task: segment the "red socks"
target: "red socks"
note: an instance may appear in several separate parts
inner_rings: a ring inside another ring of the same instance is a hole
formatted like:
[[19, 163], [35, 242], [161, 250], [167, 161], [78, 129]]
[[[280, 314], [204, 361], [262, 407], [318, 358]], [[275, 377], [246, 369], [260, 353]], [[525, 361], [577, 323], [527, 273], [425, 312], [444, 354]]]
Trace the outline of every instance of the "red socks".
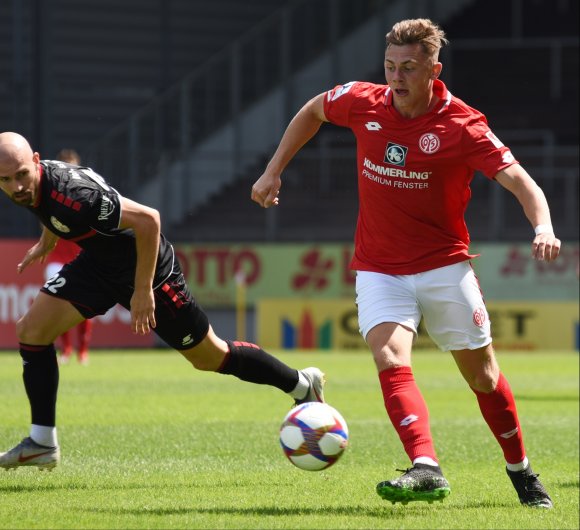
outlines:
[[[392, 423], [396, 430], [411, 461], [421, 456], [427, 456], [437, 461], [435, 450], [430, 431], [428, 412], [426, 404], [416, 384], [410, 367], [397, 367], [380, 372], [379, 376], [386, 409]], [[496, 388], [491, 393], [484, 393], [472, 389], [477, 398], [482, 415], [502, 449], [507, 463], [514, 464], [522, 462], [526, 456], [513, 394], [505, 377], [500, 373]]]
[[380, 371], [379, 377], [386, 409], [392, 423], [396, 430], [411, 461], [421, 456], [425, 456], [437, 461], [436, 455], [430, 429], [428, 411], [423, 397], [418, 388], [414, 379], [411, 367], [398, 367]]
[[497, 440], [503, 451], [506, 462], [510, 464], [516, 464], [522, 462], [525, 457], [525, 452], [522, 435], [516, 409], [514, 398], [510, 387], [504, 376], [500, 373], [496, 387], [491, 393], [484, 393], [472, 389], [477, 398], [481, 412], [489, 427]]

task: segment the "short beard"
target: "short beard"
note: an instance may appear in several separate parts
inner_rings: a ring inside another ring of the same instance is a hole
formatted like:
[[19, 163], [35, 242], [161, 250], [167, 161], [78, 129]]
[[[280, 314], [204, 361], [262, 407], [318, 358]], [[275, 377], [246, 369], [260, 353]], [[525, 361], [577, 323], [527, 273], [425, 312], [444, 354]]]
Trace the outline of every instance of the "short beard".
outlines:
[[11, 196], [10, 197], [11, 201], [15, 204], [19, 206], [26, 207], [32, 206], [34, 202], [34, 197], [31, 196], [29, 200], [27, 202], [23, 202], [16, 199]]

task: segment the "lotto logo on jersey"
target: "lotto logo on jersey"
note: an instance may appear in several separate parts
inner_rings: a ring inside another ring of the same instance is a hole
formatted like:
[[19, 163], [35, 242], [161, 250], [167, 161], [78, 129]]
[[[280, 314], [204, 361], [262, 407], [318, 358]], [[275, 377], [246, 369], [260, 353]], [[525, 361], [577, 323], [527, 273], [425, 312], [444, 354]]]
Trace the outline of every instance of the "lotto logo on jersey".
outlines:
[[397, 144], [389, 142], [386, 149], [385, 153], [384, 162], [392, 165], [404, 167], [405, 165], [408, 148], [404, 146]]

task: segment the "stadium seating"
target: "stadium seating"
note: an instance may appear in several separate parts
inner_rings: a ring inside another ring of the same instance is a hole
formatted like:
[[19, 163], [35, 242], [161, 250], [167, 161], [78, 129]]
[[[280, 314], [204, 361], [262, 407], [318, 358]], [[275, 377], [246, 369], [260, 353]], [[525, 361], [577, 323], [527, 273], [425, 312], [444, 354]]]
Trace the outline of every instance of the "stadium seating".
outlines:
[[[559, 2], [548, 10], [546, 1], [534, 0], [526, 3], [522, 12], [511, 11], [512, 5], [501, 0], [481, 0], [472, 3], [445, 25], [451, 44], [451, 53], [444, 56], [443, 78], [453, 92], [473, 106], [485, 112], [491, 125], [543, 188], [551, 205], [554, 223], [562, 239], [578, 240], [578, 77], [577, 2]], [[284, 176], [282, 194], [283, 208], [265, 212], [249, 201], [240, 201], [239, 197], [249, 197], [251, 186], [265, 166], [253, 168], [169, 230], [174, 238], [201, 241], [222, 241], [244, 239], [263, 241], [346, 240], [351, 239], [357, 210], [353, 137], [335, 130], [323, 130], [294, 160]], [[472, 185], [474, 197], [466, 215], [473, 240], [529, 240], [530, 228], [514, 198], [509, 195], [498, 197], [496, 186], [477, 174]], [[327, 146], [326, 154], [334, 152], [337, 158], [330, 160], [323, 172], [331, 174], [333, 186], [323, 187], [319, 152], [321, 143]], [[367, 77], [370, 81], [384, 82], [383, 70], [378, 70]], [[549, 41], [557, 36], [559, 44]], [[245, 219], [242, 227], [236, 219]], [[484, 47], [494, 39], [493, 46]]]
[[[366, 20], [380, 2], [356, 2], [341, 0], [335, 35], [327, 25], [318, 24], [329, 0], [300, 3], [300, 9], [287, 11], [299, 22], [300, 34], [291, 35], [292, 49], [283, 51], [277, 35], [257, 31], [282, 8], [299, 4], [296, 0], [257, 0], [249, 3], [236, 0], [125, 0], [84, 0], [82, 4], [68, 0], [53, 0], [50, 4], [26, 0], [0, 3], [0, 124], [29, 136], [45, 157], [51, 157], [61, 146], [73, 146], [82, 152], [89, 143], [105, 138], [108, 156], [93, 162], [121, 191], [133, 194], [137, 178], [153, 177], [161, 165], [180, 157], [178, 91], [164, 99], [153, 99], [196, 67], [211, 68], [210, 59], [230, 52], [232, 43], [238, 39], [238, 68], [257, 74], [240, 78], [238, 110], [251, 107], [292, 73], [279, 71], [280, 54], [289, 53], [289, 68], [297, 69], [332, 47], [338, 34], [344, 35]], [[444, 55], [443, 77], [454, 93], [485, 112], [494, 129], [547, 189], [556, 218], [560, 217], [565, 237], [577, 239], [578, 123], [578, 3], [574, 0], [528, 0], [474, 0], [443, 24], [453, 44]], [[259, 176], [274, 145], [264, 145], [264, 152], [248, 167], [240, 168], [237, 178], [174, 224], [166, 223], [165, 230], [172, 239], [211, 240], [247, 239], [261, 241], [350, 240], [357, 209], [353, 137], [329, 126], [298, 156], [285, 175], [283, 193], [284, 208], [264, 211], [249, 201], [250, 185]], [[230, 95], [224, 94], [222, 105], [210, 106], [204, 96], [210, 94], [216, 101], [229, 88], [228, 73], [220, 65], [206, 84], [192, 87], [190, 143], [203, 139], [210, 126], [216, 129], [236, 117]], [[474, 179], [474, 203], [468, 213], [474, 238], [527, 237], [529, 227], [521, 219], [511, 231], [500, 234], [489, 227], [497, 224], [493, 191], [484, 179]], [[34, 236], [38, 227], [19, 209], [10, 205], [0, 210], [0, 236]], [[140, 147], [137, 170], [125, 154], [131, 141]], [[126, 119], [143, 118], [138, 134], [132, 138]], [[31, 88], [33, 74], [45, 80], [46, 91]], [[369, 72], [365, 79], [383, 82], [379, 59], [376, 71]], [[271, 75], [258, 75], [260, 63], [272, 64]], [[547, 174], [546, 160], [552, 160], [556, 181]], [[519, 140], [513, 131], [538, 132]], [[493, 43], [482, 50], [477, 43]], [[269, 45], [259, 47], [259, 38]], [[324, 165], [319, 159], [331, 156]], [[315, 23], [317, 31], [307, 31]], [[165, 153], [161, 162], [158, 149]]]
[[[245, 32], [292, 0], [253, 0], [247, 3], [236, 0], [122, 0], [96, 0], [39, 2], [35, 0], [0, 1], [0, 122], [2, 130], [14, 130], [28, 137], [44, 158], [51, 158], [63, 147], [74, 147], [85, 158], [87, 146], [109, 132], [151, 101], [154, 97], [193, 69], [228, 47]], [[26, 213], [11, 205], [0, 210], [0, 237], [34, 236], [37, 232]], [[126, 135], [118, 137], [118, 142], [128, 142]], [[109, 167], [98, 168], [106, 173]]]

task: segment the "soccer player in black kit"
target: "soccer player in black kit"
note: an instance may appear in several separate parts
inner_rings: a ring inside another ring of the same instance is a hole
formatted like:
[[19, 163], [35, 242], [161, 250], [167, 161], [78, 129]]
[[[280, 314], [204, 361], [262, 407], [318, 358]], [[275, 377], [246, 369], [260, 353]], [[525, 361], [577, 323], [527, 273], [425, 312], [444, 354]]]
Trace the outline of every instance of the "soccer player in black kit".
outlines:
[[39, 241], [28, 251], [18, 267], [19, 272], [36, 261], [43, 262], [59, 238], [75, 241], [82, 249], [78, 257], [64, 267], [43, 286], [27, 312], [17, 323], [16, 328], [20, 354], [23, 360], [23, 379], [31, 410], [31, 433], [12, 449], [0, 455], [0, 467], [36, 466], [40, 469], [52, 469], [61, 461], [55, 419], [59, 371], [54, 339], [83, 320], [102, 314], [118, 303], [130, 310], [132, 332], [144, 335], [152, 330], [170, 346], [180, 352], [196, 369], [234, 375], [244, 381], [273, 386], [289, 394], [296, 402], [323, 401], [324, 374], [317, 368], [311, 367], [299, 371], [289, 367], [254, 344], [221, 339], [215, 334], [205, 314], [191, 295], [172, 247], [160, 231], [160, 217], [157, 211], [122, 196], [92, 169], [50, 160], [40, 160], [39, 152], [34, 152], [25, 138], [14, 132], [0, 133], [0, 189], [15, 203], [26, 208], [41, 221], [43, 228]]

